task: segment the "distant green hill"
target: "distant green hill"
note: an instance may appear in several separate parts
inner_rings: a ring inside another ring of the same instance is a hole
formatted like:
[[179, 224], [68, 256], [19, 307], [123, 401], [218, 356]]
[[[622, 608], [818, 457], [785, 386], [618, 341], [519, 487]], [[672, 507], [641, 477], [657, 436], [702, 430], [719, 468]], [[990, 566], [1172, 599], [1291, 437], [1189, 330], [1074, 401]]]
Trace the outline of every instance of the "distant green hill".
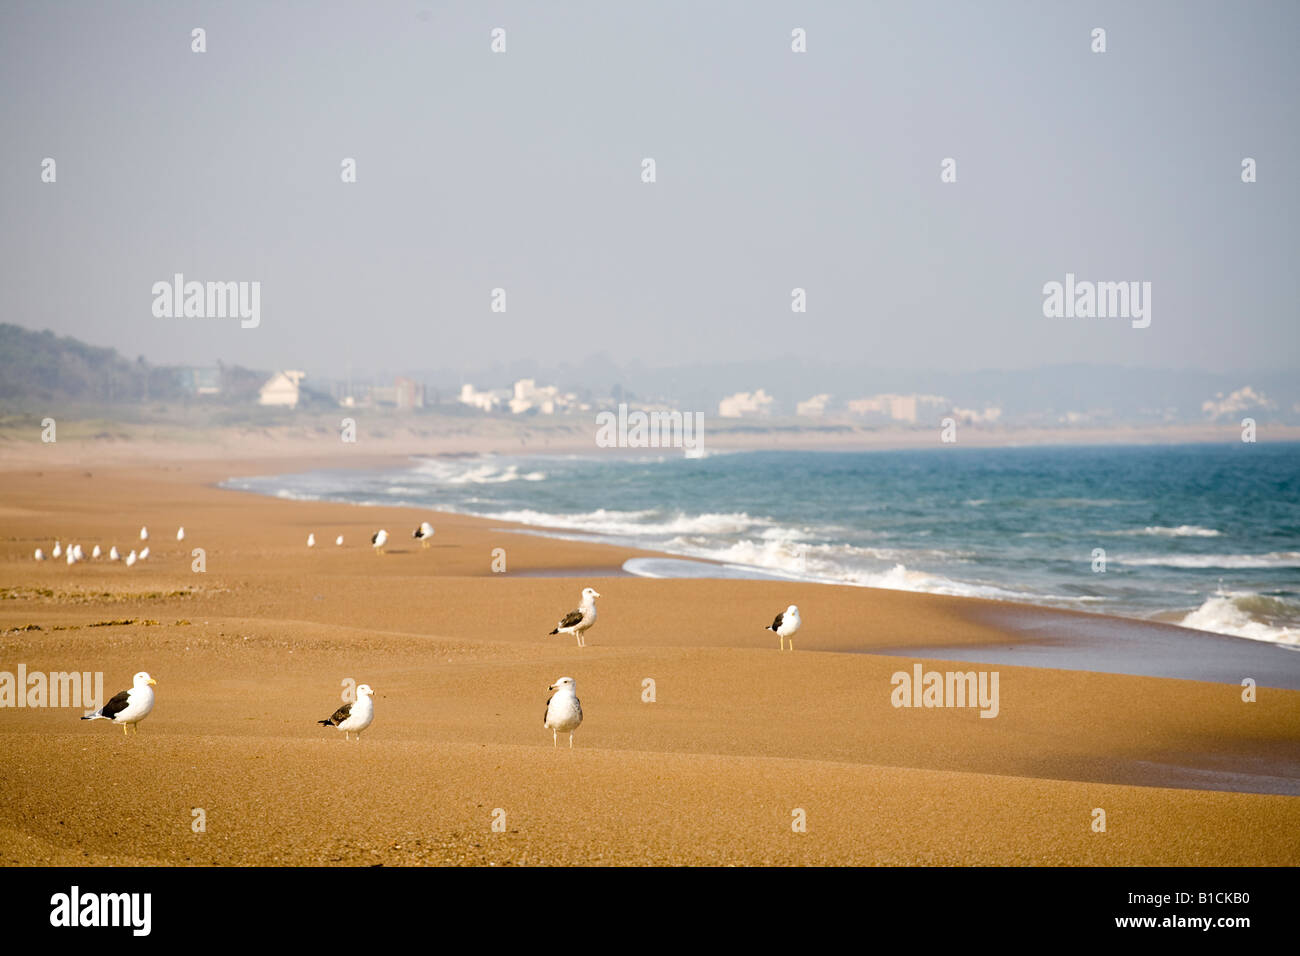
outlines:
[[[115, 405], [198, 399], [192, 386], [196, 379], [189, 369], [171, 366], [154, 366], [142, 358], [132, 361], [120, 355], [115, 349], [93, 346], [68, 336], [59, 336], [50, 331], [34, 331], [11, 324], [0, 324], [0, 401], [10, 405], [37, 402], [101, 403]], [[219, 385], [219, 394], [202, 397], [220, 403], [242, 403], [256, 400], [258, 388], [269, 374], [234, 366], [220, 366], [204, 380]]]

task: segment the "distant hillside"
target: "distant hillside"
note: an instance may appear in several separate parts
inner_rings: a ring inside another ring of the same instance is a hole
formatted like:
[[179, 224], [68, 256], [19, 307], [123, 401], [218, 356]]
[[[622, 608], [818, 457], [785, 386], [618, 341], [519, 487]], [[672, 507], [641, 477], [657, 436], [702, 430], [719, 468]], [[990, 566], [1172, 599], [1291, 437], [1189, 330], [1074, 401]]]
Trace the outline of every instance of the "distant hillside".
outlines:
[[[55, 335], [52, 331], [32, 331], [12, 324], [0, 324], [0, 401], [8, 403], [51, 402], [89, 402], [115, 405], [157, 401], [177, 401], [197, 398], [193, 391], [185, 386], [181, 367], [151, 365], [142, 358], [131, 361], [111, 348], [93, 346], [71, 337]], [[224, 402], [256, 401], [259, 386], [267, 379], [268, 373], [232, 366], [219, 366], [214, 378], [220, 385], [220, 393], [209, 400]]]

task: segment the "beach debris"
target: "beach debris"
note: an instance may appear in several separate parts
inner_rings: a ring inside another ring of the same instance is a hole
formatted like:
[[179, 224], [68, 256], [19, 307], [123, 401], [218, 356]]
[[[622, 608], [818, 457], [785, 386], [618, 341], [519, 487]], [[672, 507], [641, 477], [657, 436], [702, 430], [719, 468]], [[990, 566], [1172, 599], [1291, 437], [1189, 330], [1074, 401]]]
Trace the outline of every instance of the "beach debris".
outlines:
[[790, 639], [790, 650], [793, 651], [793, 637], [802, 624], [797, 606], [792, 604], [784, 612], [777, 614], [772, 624], [764, 629], [777, 633], [781, 640], [780, 650], [785, 650], [785, 639]]
[[134, 675], [132, 688], [119, 692], [97, 711], [83, 716], [82, 720], [106, 719], [122, 726], [125, 735], [132, 726], [138, 735], [138, 723], [152, 711], [155, 701], [155, 695], [153, 689], [157, 682], [146, 672], [142, 671]]
[[569, 612], [560, 620], [555, 629], [550, 632], [548, 637], [560, 633], [573, 634], [577, 640], [577, 646], [585, 647], [585, 632], [591, 628], [596, 621], [597, 615], [595, 600], [601, 595], [589, 586], [582, 591], [579, 607]]
[[341, 706], [328, 719], [317, 721], [323, 726], [333, 726], [345, 732], [345, 740], [350, 739], [350, 734], [355, 732], [360, 740], [361, 732], [370, 726], [374, 718], [373, 689], [367, 684], [361, 684], [356, 687], [356, 699]]
[[583, 716], [580, 701], [576, 695], [576, 683], [572, 677], [561, 677], [547, 689], [552, 692], [547, 702], [544, 719], [544, 728], [553, 730], [553, 747], [558, 747], [558, 733], [563, 732], [569, 734], [569, 747], [573, 747], [573, 733], [582, 722]]

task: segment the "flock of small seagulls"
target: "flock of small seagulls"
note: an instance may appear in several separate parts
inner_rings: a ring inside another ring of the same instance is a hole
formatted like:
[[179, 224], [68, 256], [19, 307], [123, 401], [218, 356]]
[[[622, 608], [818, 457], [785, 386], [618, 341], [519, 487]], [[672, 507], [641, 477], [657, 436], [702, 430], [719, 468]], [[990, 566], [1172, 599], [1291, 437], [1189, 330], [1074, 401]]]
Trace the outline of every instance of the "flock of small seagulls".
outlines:
[[[133, 726], [138, 734], [138, 725], [153, 709], [155, 680], [146, 672], [136, 673], [131, 688], [117, 694], [98, 710], [81, 718], [85, 720], [105, 719], [121, 725], [125, 735]], [[558, 734], [569, 734], [569, 747], [573, 747], [573, 734], [582, 723], [583, 714], [574, 679], [566, 676], [550, 685], [542, 727], [552, 730], [554, 747], [558, 747]], [[328, 718], [317, 722], [323, 726], [331, 726], [344, 732], [346, 741], [355, 733], [357, 741], [374, 720], [374, 691], [367, 683], [356, 687], [356, 699], [341, 706]], [[572, 634], [580, 648], [586, 646], [585, 634], [597, 621], [596, 599], [601, 596], [594, 588], [584, 587], [578, 607], [568, 612], [548, 635]], [[802, 625], [798, 607], [792, 604], [776, 616], [772, 624], [763, 629], [779, 635], [779, 649], [784, 652], [787, 639], [793, 651], [793, 638]], [[51, 553], [56, 560], [64, 553], [69, 566], [84, 559], [81, 545], [73, 542], [66, 550], [57, 539]], [[411, 535], [426, 549], [436, 530], [426, 520]], [[380, 529], [371, 536], [371, 543], [377, 554], [382, 554], [389, 537], [387, 529]], [[133, 548], [124, 560], [128, 567], [149, 556], [147, 544], [138, 554]], [[115, 544], [109, 552], [109, 561], [119, 561], [120, 555]], [[139, 536], [142, 543], [149, 540], [148, 527], [141, 527]], [[313, 548], [316, 543], [314, 531], [307, 536], [307, 548]], [[184, 541], [185, 533], [183, 526], [177, 529], [176, 541]], [[44, 550], [37, 548], [34, 555], [37, 561], [45, 560]], [[91, 552], [91, 559], [100, 558], [101, 550], [97, 544]], [[335, 538], [336, 546], [343, 546], [343, 534]]]
[[[95, 544], [87, 557], [81, 544], [76, 542], [69, 543], [65, 549], [60, 539], [56, 540], [49, 555], [53, 560], [64, 559], [67, 565], [71, 566], [89, 560], [99, 560], [104, 554], [100, 544]], [[110, 547], [107, 556], [110, 562], [122, 561], [126, 567], [132, 567], [139, 561], [148, 560], [150, 553], [150, 547], [144, 543], [140, 550], [131, 549], [124, 559], [115, 544]], [[38, 547], [34, 552], [34, 558], [38, 563], [47, 560], [44, 550]], [[147, 526], [142, 526], [139, 533], [139, 540], [146, 543], [149, 539], [149, 532]], [[179, 543], [184, 540], [185, 530], [183, 526], [176, 531], [176, 539]]]

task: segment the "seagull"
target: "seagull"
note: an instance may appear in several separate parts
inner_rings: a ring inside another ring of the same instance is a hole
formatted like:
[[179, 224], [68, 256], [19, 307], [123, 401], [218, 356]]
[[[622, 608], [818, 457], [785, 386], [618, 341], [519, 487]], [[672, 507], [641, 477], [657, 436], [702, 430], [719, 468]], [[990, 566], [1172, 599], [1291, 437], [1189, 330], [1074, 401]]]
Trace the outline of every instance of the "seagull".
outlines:
[[317, 721], [323, 726], [334, 726], [345, 732], [345, 740], [350, 739], [350, 732], [356, 732], [360, 741], [362, 731], [369, 727], [374, 718], [373, 689], [367, 684], [362, 684], [356, 687], [356, 701], [342, 704], [329, 719]]
[[428, 548], [430, 540], [435, 533], [435, 530], [429, 522], [425, 521], [412, 533], [412, 538], [420, 540], [422, 548]]
[[764, 629], [777, 633], [781, 640], [780, 650], [785, 650], [785, 639], [790, 638], [790, 650], [793, 650], [793, 636], [800, 629], [801, 623], [798, 607], [792, 604], [783, 612], [778, 614], [771, 625]]
[[79, 543], [77, 544], [73, 544], [70, 549], [70, 553], [74, 556], [74, 560], [78, 562], [84, 560], [84, 553]]
[[312, 548], [316, 545], [314, 533], [309, 533], [307, 540], [307, 547]]
[[97, 559], [101, 557], [102, 552], [101, 548], [98, 544], [94, 546], [91, 555], [91, 559]]
[[388, 533], [385, 529], [381, 529], [372, 536], [371, 541], [376, 553], [382, 553], [388, 539]]
[[40, 548], [36, 548], [34, 556], [36, 561], [41, 562], [45, 560], [45, 556], [43, 550]]
[[77, 560], [75, 551], [70, 547], [66, 552], [66, 563], [71, 567]]
[[342, 534], [336, 537], [335, 542], [336, 546], [342, 546], [344, 541]]
[[110, 548], [109, 557], [110, 561], [116, 561], [120, 559], [120, 554], [117, 549], [115, 545]]
[[128, 731], [128, 727], [135, 725], [135, 730], [138, 735], [138, 723], [152, 711], [156, 697], [152, 688], [157, 682], [146, 672], [140, 672], [134, 675], [132, 688], [118, 693], [97, 711], [83, 716], [82, 720], [106, 719], [122, 725], [125, 735]]
[[140, 540], [144, 541], [149, 539], [149, 535], [147, 527], [142, 526], [140, 533]]
[[550, 632], [548, 636], [563, 633], [573, 634], [577, 640], [577, 646], [582, 647], [586, 646], [584, 633], [594, 625], [597, 615], [595, 599], [601, 595], [590, 587], [586, 587], [582, 592], [581, 601], [578, 608], [571, 611], [558, 623], [555, 629]]
[[52, 558], [57, 559], [62, 555], [62, 551], [61, 544], [57, 539], [52, 551]]
[[573, 747], [573, 733], [583, 721], [583, 715], [580, 702], [576, 695], [576, 683], [572, 677], [562, 677], [547, 689], [553, 692], [547, 703], [544, 719], [544, 728], [553, 730], [553, 747], [558, 746], [558, 732], [569, 733], [569, 746]]
[[133, 566], [137, 560], [137, 556], [135, 551], [133, 548], [125, 560], [125, 565], [129, 567]]
[[177, 528], [176, 539], [179, 542], [183, 541], [185, 537], [185, 530], [183, 526]]
[[150, 549], [146, 546], [141, 551], [139, 554], [138, 559], [142, 561], [148, 558], [150, 553]]

